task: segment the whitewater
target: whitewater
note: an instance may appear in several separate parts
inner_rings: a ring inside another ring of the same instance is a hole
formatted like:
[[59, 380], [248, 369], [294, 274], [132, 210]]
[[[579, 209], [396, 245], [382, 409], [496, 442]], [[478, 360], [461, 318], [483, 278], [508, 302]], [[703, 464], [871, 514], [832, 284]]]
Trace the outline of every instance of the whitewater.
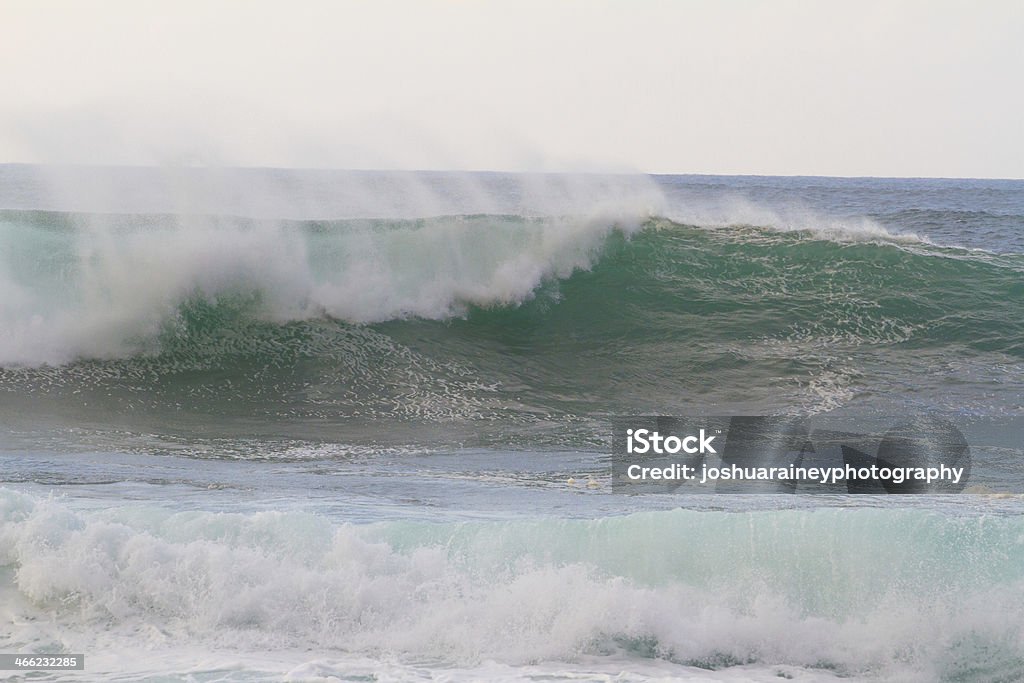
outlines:
[[[0, 166], [0, 652], [85, 653], [86, 672], [53, 673], [34, 680], [707, 680], [1012, 681], [1024, 674], [1024, 477], [1019, 436], [1024, 410], [1024, 181], [663, 176], [596, 176]], [[967, 494], [914, 496], [614, 494], [609, 481], [610, 419], [636, 415], [942, 416], [962, 428], [975, 457]]]

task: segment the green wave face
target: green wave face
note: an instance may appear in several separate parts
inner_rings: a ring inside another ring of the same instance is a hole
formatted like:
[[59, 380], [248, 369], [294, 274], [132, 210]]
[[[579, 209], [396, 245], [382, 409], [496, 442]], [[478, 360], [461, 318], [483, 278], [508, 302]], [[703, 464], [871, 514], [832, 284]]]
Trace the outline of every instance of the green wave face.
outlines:
[[9, 396], [91, 396], [95, 404], [142, 414], [175, 405], [186, 413], [284, 419], [297, 424], [371, 423], [376, 420], [475, 424], [534, 425], [617, 412], [708, 410], [747, 411], [818, 410], [876, 397], [896, 389], [983, 409], [996, 403], [1024, 353], [1024, 256], [943, 247], [886, 235], [790, 232], [747, 226], [702, 229], [657, 218], [644, 220], [476, 216], [400, 221], [265, 223], [237, 219], [134, 216], [106, 217], [7, 212], [3, 218], [0, 282], [9, 294], [2, 305], [0, 388]]

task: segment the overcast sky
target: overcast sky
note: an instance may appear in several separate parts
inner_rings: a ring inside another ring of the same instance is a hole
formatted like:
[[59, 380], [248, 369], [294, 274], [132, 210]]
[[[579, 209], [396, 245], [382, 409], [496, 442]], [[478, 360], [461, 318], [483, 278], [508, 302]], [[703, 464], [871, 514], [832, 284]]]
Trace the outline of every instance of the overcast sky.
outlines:
[[1024, 177], [1024, 1], [825, 0], [532, 1], [410, 0], [352, 2], [261, 0], [112, 0], [102, 1], [0, 0], [0, 162], [139, 164], [200, 164], [357, 168], [539, 170], [613, 170], [681, 173]]

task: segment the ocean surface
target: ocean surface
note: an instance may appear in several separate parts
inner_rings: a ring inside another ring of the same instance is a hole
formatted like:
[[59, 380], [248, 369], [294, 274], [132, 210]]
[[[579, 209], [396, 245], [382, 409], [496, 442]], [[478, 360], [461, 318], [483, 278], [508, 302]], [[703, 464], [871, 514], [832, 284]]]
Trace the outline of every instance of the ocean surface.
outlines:
[[[85, 673], [14, 674], [11, 680], [232, 681], [642, 681], [1015, 681], [1024, 679], [1024, 452], [1024, 294], [1024, 181], [775, 177], [540, 175], [0, 166], [0, 653], [85, 653]], [[939, 415], [962, 425], [976, 456], [969, 494], [907, 496], [614, 494], [610, 489], [611, 419], [639, 415]]]

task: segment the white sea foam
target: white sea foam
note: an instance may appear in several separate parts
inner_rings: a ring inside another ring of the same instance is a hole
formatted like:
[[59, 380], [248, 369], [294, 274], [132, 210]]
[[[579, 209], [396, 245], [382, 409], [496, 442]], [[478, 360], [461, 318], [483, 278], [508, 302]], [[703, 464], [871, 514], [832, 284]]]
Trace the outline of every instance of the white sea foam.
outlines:
[[751, 226], [785, 232], [805, 232], [818, 238], [841, 242], [876, 241], [904, 244], [933, 244], [926, 237], [909, 231], [893, 231], [867, 216], [842, 217], [832, 216], [799, 203], [781, 204], [770, 207], [753, 202], [739, 195], [715, 198], [709, 198], [683, 206], [674, 205], [668, 216], [674, 221], [690, 225], [709, 227]]
[[723, 667], [743, 663], [904, 680], [927, 680], [974, 667], [992, 673], [1020, 663], [1024, 645], [1019, 619], [1024, 593], [1019, 568], [1021, 525], [1016, 518], [961, 519], [927, 512], [863, 510], [784, 511], [749, 513], [675, 511], [587, 521], [555, 520], [439, 524], [396, 522], [354, 527], [305, 513], [219, 514], [124, 506], [85, 512], [63, 503], [0, 490], [0, 552], [10, 632], [0, 643], [3, 649], [59, 645], [69, 651], [101, 652], [148, 649], [157, 654], [200, 648], [213, 658], [308, 650], [342, 657], [472, 668], [492, 661], [506, 667], [557, 661], [580, 667], [591, 658]]

